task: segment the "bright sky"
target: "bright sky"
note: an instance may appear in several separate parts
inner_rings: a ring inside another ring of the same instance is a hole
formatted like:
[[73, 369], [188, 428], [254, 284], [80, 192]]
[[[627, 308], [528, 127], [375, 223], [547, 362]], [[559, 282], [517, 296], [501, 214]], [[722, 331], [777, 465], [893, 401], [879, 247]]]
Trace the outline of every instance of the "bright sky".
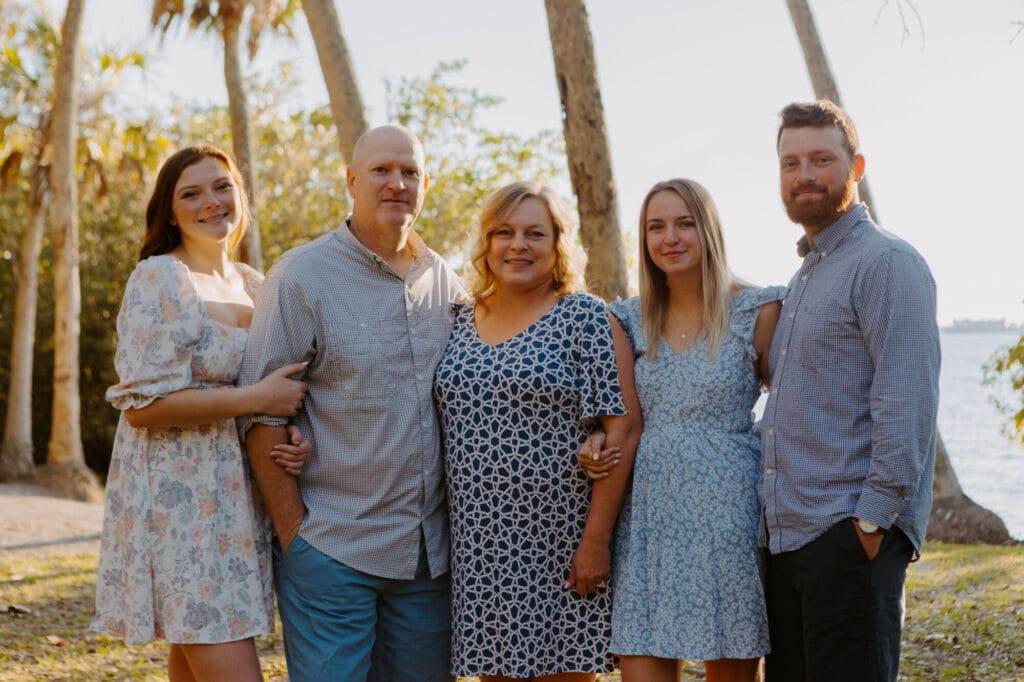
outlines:
[[[904, 41], [895, 0], [816, 0], [812, 4], [843, 98], [860, 131], [880, 225], [913, 243], [930, 264], [938, 284], [940, 322], [964, 317], [1024, 320], [1024, 216], [1016, 202], [1024, 195], [1024, 35], [1009, 44], [1024, 13], [1024, 0], [946, 0], [916, 1], [924, 26], [924, 40], [913, 16], [907, 16], [914, 34]], [[794, 244], [802, 232], [786, 218], [779, 198], [774, 144], [777, 113], [788, 101], [812, 98], [811, 87], [784, 1], [696, 0], [589, 0], [589, 8], [624, 231], [635, 232], [639, 203], [651, 184], [668, 177], [687, 176], [707, 185], [722, 212], [731, 266], [740, 275], [759, 284], [786, 283], [799, 264]], [[384, 79], [426, 75], [441, 60], [469, 59], [459, 82], [507, 99], [486, 121], [492, 127], [523, 132], [560, 127], [560, 111], [543, 1], [446, 0], [439, 2], [337, 0], [338, 9], [372, 124], [384, 123]], [[142, 0], [88, 0], [85, 39], [91, 47], [134, 46], [157, 51], [144, 79], [127, 82], [134, 101], [158, 104], [171, 98], [204, 103], [225, 103], [221, 50], [215, 39], [171, 36], [159, 49], [147, 30], [150, 3]], [[251, 69], [267, 69], [282, 61], [294, 61], [303, 80], [302, 105], [328, 102], [306, 21], [299, 16], [296, 44], [269, 39]], [[58, 13], [64, 11], [62, 0], [48, 0]]]

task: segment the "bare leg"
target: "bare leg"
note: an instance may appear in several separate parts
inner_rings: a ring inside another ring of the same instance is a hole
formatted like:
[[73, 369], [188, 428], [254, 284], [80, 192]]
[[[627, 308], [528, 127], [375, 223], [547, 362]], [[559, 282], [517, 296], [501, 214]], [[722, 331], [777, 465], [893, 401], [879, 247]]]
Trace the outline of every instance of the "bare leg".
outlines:
[[705, 661], [706, 678], [707, 682], [756, 682], [759, 678], [759, 665], [760, 659], [718, 659]]
[[169, 682], [196, 682], [181, 647], [177, 644], [169, 644], [168, 675]]
[[263, 682], [254, 640], [250, 638], [233, 642], [214, 644], [180, 644], [196, 682]]
[[677, 682], [679, 678], [679, 662], [674, 659], [667, 659], [648, 656], [621, 656], [620, 663], [623, 682]]

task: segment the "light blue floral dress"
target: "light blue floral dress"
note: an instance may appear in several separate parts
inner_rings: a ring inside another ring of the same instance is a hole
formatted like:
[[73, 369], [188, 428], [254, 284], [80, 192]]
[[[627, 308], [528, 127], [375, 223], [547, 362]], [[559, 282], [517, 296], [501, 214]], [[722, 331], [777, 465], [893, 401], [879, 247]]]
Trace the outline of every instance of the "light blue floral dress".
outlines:
[[[106, 504], [96, 592], [96, 614], [91, 629], [124, 638], [131, 645], [162, 638], [172, 643], [218, 643], [244, 639], [273, 630], [273, 601], [269, 525], [253, 489], [234, 419], [181, 428], [134, 428], [121, 416], [116, 434], [106, 488]], [[118, 345], [114, 363], [121, 383], [109, 388], [106, 396], [116, 409], [141, 408], [170, 393], [188, 388], [216, 388], [235, 384], [247, 338], [247, 329], [222, 325], [208, 315], [186, 266], [172, 255], [160, 255], [141, 261], [129, 277], [117, 323]], [[237, 265], [254, 300], [263, 276], [245, 265]]]
[[762, 304], [784, 298], [785, 287], [745, 288], [732, 300], [728, 333], [716, 358], [709, 360], [702, 340], [677, 355], [663, 340], [654, 363], [645, 358], [647, 346], [637, 297], [612, 305], [612, 312], [623, 322], [638, 357], [635, 367], [636, 388], [643, 410], [644, 430], [635, 458], [633, 487], [621, 514], [615, 542], [613, 577], [612, 653], [696, 660], [760, 657], [770, 651], [760, 555], [757, 539], [760, 444], [753, 432], [752, 409], [761, 391], [754, 370], [753, 329]]

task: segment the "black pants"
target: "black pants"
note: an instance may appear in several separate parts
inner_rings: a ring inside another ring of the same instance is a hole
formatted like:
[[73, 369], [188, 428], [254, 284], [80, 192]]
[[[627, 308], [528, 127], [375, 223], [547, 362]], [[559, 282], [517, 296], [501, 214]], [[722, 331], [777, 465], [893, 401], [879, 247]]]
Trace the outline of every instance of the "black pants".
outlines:
[[851, 519], [845, 519], [802, 548], [773, 556], [767, 553], [766, 594], [772, 652], [766, 657], [766, 682], [889, 682], [897, 678], [904, 607], [903, 590], [906, 571], [914, 548], [901, 530], [893, 528], [886, 532], [875, 560], [869, 560], [859, 540]]

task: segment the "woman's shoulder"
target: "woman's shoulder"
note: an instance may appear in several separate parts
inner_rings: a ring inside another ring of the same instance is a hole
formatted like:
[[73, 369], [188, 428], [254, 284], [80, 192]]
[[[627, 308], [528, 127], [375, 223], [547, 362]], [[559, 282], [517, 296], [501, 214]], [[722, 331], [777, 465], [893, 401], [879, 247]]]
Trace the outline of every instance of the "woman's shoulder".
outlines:
[[787, 287], [783, 286], [769, 286], [763, 287], [751, 285], [742, 285], [734, 295], [731, 302], [731, 306], [734, 312], [751, 311], [759, 308], [765, 304], [774, 301], [780, 301], [786, 297]]
[[640, 301], [639, 296], [634, 296], [626, 299], [619, 299], [611, 303], [609, 307], [612, 313], [621, 320], [629, 320], [638, 319], [640, 314]]
[[169, 287], [177, 290], [186, 285], [190, 285], [190, 272], [188, 268], [181, 260], [170, 254], [162, 254], [160, 255], [150, 256], [138, 262], [129, 277], [129, 285], [153, 286], [153, 285]]

